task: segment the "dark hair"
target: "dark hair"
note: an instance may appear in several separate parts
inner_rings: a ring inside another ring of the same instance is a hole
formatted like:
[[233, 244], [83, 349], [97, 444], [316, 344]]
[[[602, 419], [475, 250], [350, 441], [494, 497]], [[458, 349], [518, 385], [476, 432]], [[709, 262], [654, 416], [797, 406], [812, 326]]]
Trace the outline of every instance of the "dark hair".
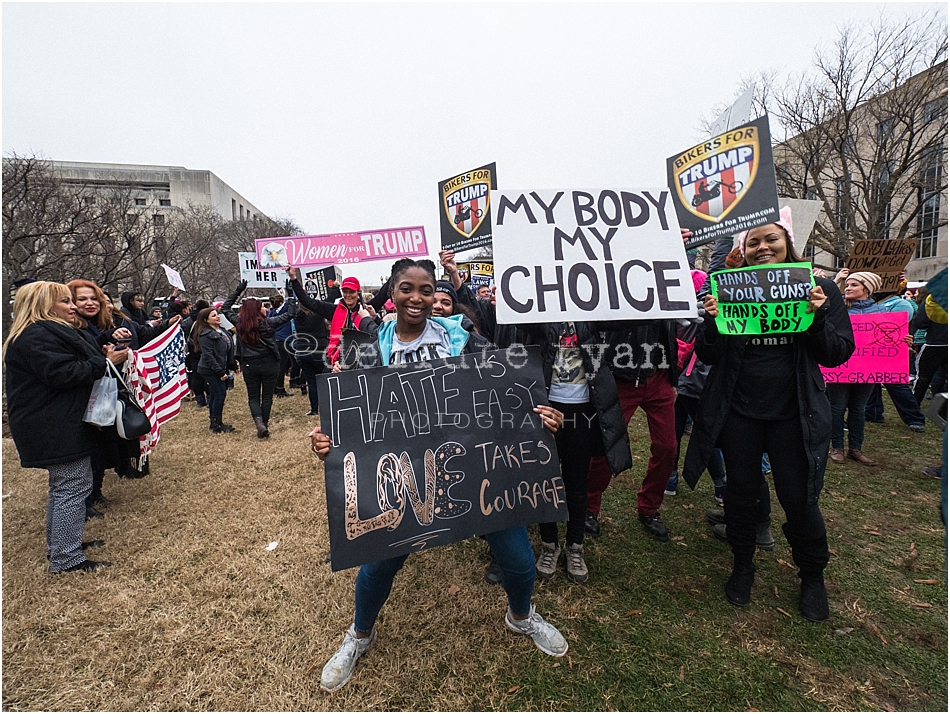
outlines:
[[216, 310], [210, 306], [201, 310], [198, 314], [192, 329], [193, 341], [193, 346], [196, 351], [200, 351], [199, 335], [207, 328], [211, 328], [208, 322], [208, 316]]
[[[792, 242], [785, 228], [777, 224], [765, 224], [768, 225], [776, 225], [782, 232], [785, 237], [786, 253], [786, 262], [805, 262], [804, 258], [796, 251]], [[738, 267], [746, 267], [748, 264], [745, 259], [745, 244], [748, 238], [748, 231], [742, 239], [739, 247], [742, 258], [742, 262]]]
[[212, 306], [207, 300], [203, 299], [198, 299], [193, 306], [195, 310], [200, 312], [202, 310]]
[[415, 260], [408, 258], [402, 258], [394, 263], [392, 267], [390, 281], [390, 297], [392, 296], [392, 292], [395, 287], [398, 277], [403, 273], [412, 268], [420, 268], [430, 274], [434, 286], [437, 281], [435, 267], [434, 263], [428, 259]]
[[237, 322], [236, 321], [235, 330], [239, 338], [247, 345], [257, 345], [261, 343], [260, 330], [261, 317], [260, 313], [262, 302], [256, 298], [247, 298], [241, 305]]
[[183, 313], [187, 309], [190, 307], [190, 303], [187, 301], [176, 301], [170, 305], [168, 310], [170, 315], [179, 315]]
[[269, 298], [269, 299], [273, 307], [280, 307], [284, 301], [284, 297], [280, 294], [275, 294]]

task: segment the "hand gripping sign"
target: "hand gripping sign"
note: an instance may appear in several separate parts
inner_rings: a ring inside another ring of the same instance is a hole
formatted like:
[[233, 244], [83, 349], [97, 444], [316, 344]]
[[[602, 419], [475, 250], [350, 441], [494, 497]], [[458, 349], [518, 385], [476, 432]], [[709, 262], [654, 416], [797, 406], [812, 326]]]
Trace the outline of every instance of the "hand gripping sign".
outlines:
[[575, 320], [657, 319], [690, 318], [696, 316], [696, 299], [682, 238], [675, 217], [669, 190], [665, 188], [641, 189], [508, 190], [492, 192], [494, 229], [493, 241], [498, 323], [502, 324]]
[[715, 272], [711, 276], [712, 295], [718, 300], [719, 308], [716, 324], [720, 334], [750, 335], [804, 332], [813, 322], [814, 314], [807, 312], [809, 291], [815, 286], [811, 263], [790, 263], [740, 268]]
[[539, 350], [520, 346], [474, 355], [320, 375], [318, 385], [322, 429], [334, 443], [325, 462], [325, 472], [332, 569], [339, 570], [517, 526], [567, 519], [567, 510], [554, 435], [543, 426], [533, 407], [547, 402]]

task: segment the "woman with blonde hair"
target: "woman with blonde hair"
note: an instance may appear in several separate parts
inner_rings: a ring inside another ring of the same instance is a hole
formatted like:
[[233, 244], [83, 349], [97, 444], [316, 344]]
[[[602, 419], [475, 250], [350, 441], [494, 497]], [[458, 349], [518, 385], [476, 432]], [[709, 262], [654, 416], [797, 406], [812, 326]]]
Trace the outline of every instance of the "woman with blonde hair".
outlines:
[[46, 523], [47, 554], [51, 572], [93, 571], [110, 563], [86, 560], [81, 539], [85, 515], [85, 499], [92, 487], [92, 456], [98, 447], [95, 427], [82, 421], [93, 383], [105, 373], [107, 359], [118, 365], [127, 358], [127, 350], [117, 350], [110, 345], [100, 349], [75, 328], [76, 308], [67, 285], [42, 281], [25, 285], [18, 290], [13, 306], [14, 318], [10, 333], [3, 346], [9, 426], [23, 468], [46, 468], [49, 473], [49, 492]]

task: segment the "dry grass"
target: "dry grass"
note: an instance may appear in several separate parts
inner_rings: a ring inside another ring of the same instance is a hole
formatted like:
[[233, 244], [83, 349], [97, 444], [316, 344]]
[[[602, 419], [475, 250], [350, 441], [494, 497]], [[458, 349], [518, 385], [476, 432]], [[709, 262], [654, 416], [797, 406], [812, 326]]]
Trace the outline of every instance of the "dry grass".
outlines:
[[[548, 658], [503, 626], [504, 591], [481, 582], [486, 547], [470, 540], [410, 557], [379, 620], [380, 644], [360, 662], [352, 683], [331, 697], [318, 691], [319, 672], [351, 621], [355, 570], [333, 573], [324, 562], [328, 547], [322, 466], [308, 451], [307, 399], [276, 400], [269, 441], [257, 440], [239, 380], [225, 407], [225, 420], [238, 427], [232, 435], [210, 435], [205, 411], [188, 402], [181, 416], [165, 426], [147, 479], [126, 481], [107, 473], [104, 491], [113, 501], [104, 519], [87, 523], [85, 539], [102, 538], [107, 544], [91, 556], [112, 561], [114, 567], [97, 574], [52, 576], [46, 572], [43, 527], [47, 492], [45, 471], [21, 469], [11, 439], [3, 439], [3, 707], [9, 710], [385, 710], [836, 709], [877, 708], [946, 709], [946, 582], [904, 591], [884, 583], [895, 572], [906, 582], [931, 577], [943, 558], [940, 524], [918, 522], [930, 503], [901, 500], [907, 535], [922, 553], [910, 564], [902, 547], [875, 552], [878, 542], [853, 536], [863, 529], [894, 529], [894, 521], [873, 508], [844, 508], [854, 498], [837, 471], [830, 479], [826, 510], [844, 537], [834, 548], [857, 551], [865, 580], [853, 586], [840, 565], [829, 582], [835, 614], [827, 627], [807, 624], [796, 613], [794, 572], [775, 563], [790, 557], [782, 542], [760, 568], [752, 609], [736, 610], [720, 596], [730, 558], [701, 523], [702, 509], [711, 504], [708, 479], [695, 494], [682, 493], [664, 507], [664, 517], [681, 539], [662, 546], [644, 538], [630, 509], [638, 479], [624, 474], [605, 496], [605, 535], [588, 544], [591, 582], [580, 588], [561, 578], [537, 588], [537, 607], [563, 630], [572, 646], [570, 660]], [[635, 470], [645, 463], [647, 443], [637, 436]], [[928, 591], [937, 596], [927, 613], [913, 607]], [[905, 616], [882, 611], [874, 593], [880, 593]], [[646, 425], [637, 417], [630, 431], [644, 435]], [[847, 636], [832, 634], [846, 625], [855, 630]], [[928, 450], [937, 441], [928, 426]]]

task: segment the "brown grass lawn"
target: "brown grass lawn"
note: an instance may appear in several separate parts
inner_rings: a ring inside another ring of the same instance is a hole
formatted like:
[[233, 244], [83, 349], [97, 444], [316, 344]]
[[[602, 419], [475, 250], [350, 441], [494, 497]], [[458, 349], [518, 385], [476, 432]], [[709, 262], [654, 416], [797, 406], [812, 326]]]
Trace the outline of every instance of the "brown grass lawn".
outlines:
[[[888, 410], [894, 452], [890, 468], [902, 469], [899, 488], [887, 468], [838, 467], [823, 501], [837, 556], [829, 582], [834, 616], [825, 626], [805, 623], [797, 613], [795, 574], [781, 563], [792, 560], [776, 523], [776, 551], [759, 557], [760, 576], [749, 609], [733, 609], [721, 596], [730, 558], [702, 521], [702, 509], [713, 505], [708, 478], [695, 493], [682, 492], [664, 506], [664, 517], [679, 539], [663, 545], [647, 540], [636, 522], [634, 492], [648, 452], [644, 421], [634, 419], [635, 471], [620, 478], [605, 498], [605, 534], [588, 545], [591, 583], [571, 586], [562, 575], [536, 592], [539, 610], [559, 626], [571, 642], [571, 659], [549, 659], [503, 626], [505, 594], [482, 580], [485, 546], [472, 540], [411, 557], [379, 621], [380, 639], [346, 688], [331, 696], [319, 692], [319, 672], [351, 621], [355, 569], [333, 574], [324, 560], [329, 551], [322, 465], [309, 453], [306, 397], [276, 400], [270, 440], [256, 439], [240, 378], [225, 407], [225, 420], [238, 427], [233, 435], [212, 435], [205, 411], [187, 402], [180, 417], [165, 425], [147, 479], [119, 481], [110, 470], [103, 491], [112, 500], [104, 519], [88, 522], [85, 538], [107, 541], [89, 556], [114, 562], [99, 574], [50, 576], [44, 556], [46, 471], [21, 469], [11, 439], [3, 438], [3, 708], [10, 710], [319, 710], [900, 709], [947, 710], [947, 609], [943, 530], [933, 511], [938, 484], [919, 475], [919, 466], [934, 464], [939, 436], [933, 427], [913, 442]], [[870, 425], [868, 451], [879, 456], [887, 444], [869, 442], [881, 427]]]

